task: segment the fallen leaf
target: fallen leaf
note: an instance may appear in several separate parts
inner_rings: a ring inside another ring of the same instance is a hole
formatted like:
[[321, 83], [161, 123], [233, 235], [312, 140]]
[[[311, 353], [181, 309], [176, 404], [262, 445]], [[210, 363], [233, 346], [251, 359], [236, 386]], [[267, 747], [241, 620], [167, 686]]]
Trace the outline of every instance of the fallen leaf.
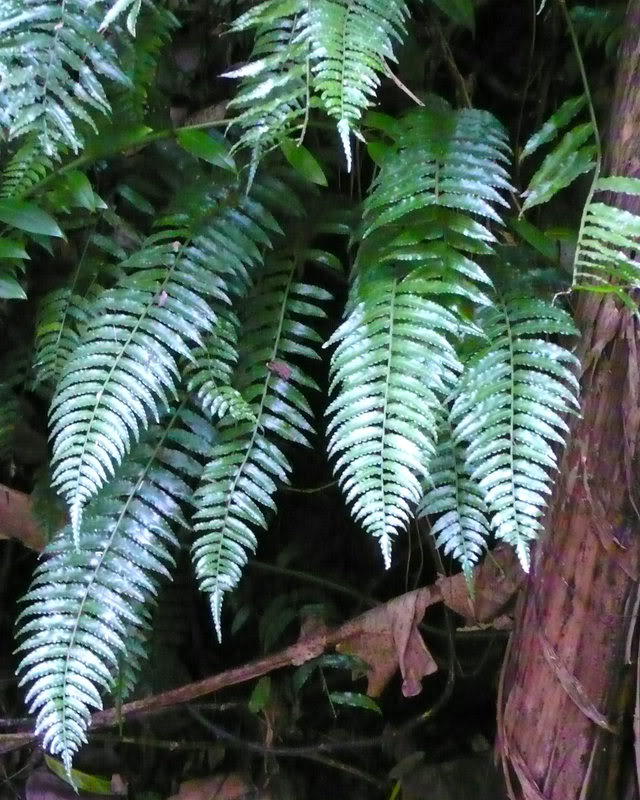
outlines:
[[30, 497], [26, 494], [0, 485], [0, 538], [13, 538], [19, 540], [26, 546], [40, 552], [46, 544], [45, 537], [34, 516]]
[[378, 697], [399, 668], [403, 679], [402, 691], [405, 696], [416, 696], [421, 690], [421, 679], [437, 671], [437, 665], [425, 645], [418, 628], [428, 606], [440, 598], [427, 587], [403, 595], [383, 605], [377, 606], [344, 626], [343, 635], [335, 648], [340, 652], [356, 655], [369, 665], [367, 694], [372, 697]]
[[222, 773], [204, 778], [192, 779], [182, 783], [177, 794], [172, 796], [169, 800], [243, 800], [254, 796], [254, 788], [236, 773]]
[[27, 781], [25, 791], [25, 800], [79, 800], [80, 796], [84, 800], [122, 800], [117, 794], [108, 795], [84, 792], [80, 795], [66, 782], [45, 768], [38, 768], [32, 772]]

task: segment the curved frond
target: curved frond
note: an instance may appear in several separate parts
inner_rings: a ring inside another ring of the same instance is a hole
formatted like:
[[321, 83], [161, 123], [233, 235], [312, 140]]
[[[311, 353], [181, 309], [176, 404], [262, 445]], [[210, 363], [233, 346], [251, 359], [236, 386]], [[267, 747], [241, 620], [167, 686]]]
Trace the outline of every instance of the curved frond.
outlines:
[[191, 348], [203, 345], [202, 335], [215, 329], [216, 316], [212, 303], [228, 303], [230, 290], [248, 285], [250, 269], [262, 261], [261, 249], [270, 244], [269, 234], [280, 229], [268, 210], [256, 200], [219, 187], [211, 190], [210, 195], [197, 194], [204, 207], [201, 215], [177, 214], [161, 220], [162, 229], [148, 238], [142, 249], [121, 265], [126, 277], [98, 297], [80, 343], [65, 366], [52, 402], [50, 419], [53, 442], [53, 483], [69, 505], [72, 525], [77, 534], [83, 507], [114, 472], [140, 434], [170, 403], [176, 394], [179, 375], [178, 358], [191, 359]]
[[466, 447], [466, 464], [471, 480], [478, 482], [491, 516], [491, 526], [497, 538], [512, 544], [524, 569], [529, 568], [529, 548], [541, 529], [541, 520], [551, 491], [552, 474], [557, 468], [558, 460], [555, 447], [563, 445], [568, 428], [563, 416], [578, 409], [577, 399], [578, 382], [573, 371], [578, 363], [572, 352], [543, 338], [552, 334], [574, 335], [576, 330], [568, 313], [543, 300], [515, 298], [480, 311], [478, 323], [488, 341], [470, 361], [462, 378], [451, 412], [454, 440], [457, 446]]
[[186, 525], [180, 505], [190, 493], [188, 482], [198, 479], [202, 466], [194, 452], [202, 454], [211, 447], [215, 433], [206, 420], [181, 407], [164, 427], [150, 430], [144, 442], [122, 466], [117, 479], [87, 508], [84, 534], [77, 545], [67, 528], [47, 546], [24, 601], [27, 605], [18, 619], [21, 685], [30, 685], [26, 698], [32, 713], [37, 713], [36, 732], [43, 735], [43, 746], [62, 759], [69, 771], [74, 754], [86, 740], [86, 732], [92, 710], [102, 708], [103, 696], [113, 691], [123, 657], [129, 664], [125, 685], [130, 686], [144, 653], [143, 645], [160, 581], [170, 576], [177, 541], [172, 527]]
[[4, 166], [0, 188], [0, 199], [19, 198], [35, 185], [45, 178], [47, 174], [53, 170], [54, 164], [53, 159], [45, 154], [38, 136], [33, 132], [26, 139]]
[[442, 547], [445, 555], [451, 554], [460, 564], [466, 578], [470, 582], [473, 569], [487, 545], [490, 529], [483, 493], [477, 482], [471, 479], [462, 448], [454, 444], [448, 419], [441, 427], [434, 457], [429, 464], [429, 479], [426, 493], [418, 508], [419, 516], [437, 516], [430, 529], [437, 546]]
[[204, 471], [202, 483], [195, 493], [194, 528], [199, 535], [193, 546], [192, 558], [201, 589], [208, 594], [217, 633], [221, 636], [220, 614], [224, 595], [237, 585], [249, 553], [254, 551], [257, 543], [255, 530], [268, 527], [265, 511], [276, 510], [273, 498], [279, 483], [287, 482], [290, 467], [279, 440], [305, 445], [313, 429], [309, 420], [311, 409], [303, 391], [317, 386], [292, 360], [302, 357], [317, 359], [320, 337], [304, 320], [306, 316], [323, 317], [319, 303], [331, 298], [326, 290], [298, 281], [296, 263], [274, 261], [268, 267], [247, 301], [240, 362], [237, 372], [237, 387], [253, 412], [254, 421], [223, 425], [219, 440]]
[[36, 132], [46, 156], [55, 157], [66, 148], [77, 152], [82, 145], [82, 135], [77, 128], [83, 126], [96, 130], [92, 115], [109, 112], [109, 104], [101, 81], [105, 78], [127, 84], [129, 80], [119, 67], [116, 52], [110, 41], [97, 31], [102, 17], [99, 5], [91, 0], [66, 0], [62, 2], [42, 2], [38, 0], [7, 0], [0, 7], [0, 123], [8, 129], [10, 139]]
[[[578, 285], [586, 288], [607, 286], [612, 291], [625, 292], [628, 288], [637, 286], [640, 279], [640, 267], [636, 256], [640, 243], [640, 215], [598, 200], [590, 202], [585, 211], [584, 222], [576, 249], [574, 282]], [[640, 196], [640, 179], [625, 177], [612, 176], [598, 179], [595, 189], [597, 193], [621, 193]]]
[[338, 393], [326, 411], [330, 415], [328, 452], [335, 460], [335, 469], [355, 520], [361, 523], [367, 532], [379, 540], [386, 567], [390, 565], [392, 543], [397, 533], [405, 529], [422, 494], [421, 480], [428, 475], [428, 464], [434, 454], [440, 405], [451, 389], [461, 368], [453, 347], [448, 338], [459, 334], [459, 321], [456, 315], [425, 297], [423, 281], [408, 279], [404, 281], [381, 280], [370, 286], [367, 298], [357, 304], [328, 342], [337, 345], [331, 360], [331, 389], [338, 388]]

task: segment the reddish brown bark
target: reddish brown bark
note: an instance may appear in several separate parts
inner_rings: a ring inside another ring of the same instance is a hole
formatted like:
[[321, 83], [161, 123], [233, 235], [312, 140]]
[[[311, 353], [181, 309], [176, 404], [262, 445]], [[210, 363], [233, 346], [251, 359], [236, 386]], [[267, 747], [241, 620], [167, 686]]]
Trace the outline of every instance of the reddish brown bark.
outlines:
[[[620, 753], [622, 715], [628, 710], [632, 672], [627, 645], [635, 621], [640, 547], [640, 519], [637, 500], [638, 474], [637, 463], [640, 422], [640, 327], [637, 318], [611, 297], [583, 295], [578, 298], [577, 317], [582, 333], [583, 386], [582, 418], [576, 423], [547, 520], [547, 535], [538, 548], [516, 619], [516, 627], [503, 672], [498, 744], [514, 798], [526, 800], [579, 800], [622, 797], [616, 775]], [[609, 133], [607, 172], [640, 177], [640, 0], [630, 0]], [[611, 201], [637, 213], [640, 209], [628, 196], [615, 196]]]

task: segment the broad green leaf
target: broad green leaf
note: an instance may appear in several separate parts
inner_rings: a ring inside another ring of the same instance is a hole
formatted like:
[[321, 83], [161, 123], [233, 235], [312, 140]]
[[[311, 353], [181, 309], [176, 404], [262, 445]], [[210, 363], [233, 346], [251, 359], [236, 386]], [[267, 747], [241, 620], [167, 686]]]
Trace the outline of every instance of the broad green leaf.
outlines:
[[319, 163], [309, 150], [305, 147], [290, 140], [285, 140], [281, 142], [281, 149], [286, 159], [295, 170], [309, 181], [323, 186], [327, 186], [327, 179]]
[[513, 217], [509, 219], [509, 225], [529, 244], [542, 255], [549, 260], [554, 261], [558, 260], [558, 247], [548, 235], [525, 219]]
[[64, 238], [64, 234], [53, 217], [34, 204], [13, 200], [0, 200], [0, 221], [15, 228], [34, 234]]
[[177, 139], [178, 143], [186, 150], [196, 157], [223, 169], [231, 171], [235, 171], [235, 164], [229, 153], [226, 145], [223, 141], [217, 140], [202, 130], [196, 129], [188, 130], [178, 130]]
[[71, 205], [84, 208], [92, 212], [96, 210], [97, 204], [101, 202], [93, 190], [91, 183], [85, 174], [77, 170], [73, 170], [64, 176], [64, 184], [69, 196]]
[[51, 771], [61, 779], [72, 786], [77, 791], [82, 791], [102, 795], [112, 795], [113, 793], [110, 779], [90, 774], [73, 768], [68, 773], [62, 762], [48, 754], [45, 754], [45, 762]]

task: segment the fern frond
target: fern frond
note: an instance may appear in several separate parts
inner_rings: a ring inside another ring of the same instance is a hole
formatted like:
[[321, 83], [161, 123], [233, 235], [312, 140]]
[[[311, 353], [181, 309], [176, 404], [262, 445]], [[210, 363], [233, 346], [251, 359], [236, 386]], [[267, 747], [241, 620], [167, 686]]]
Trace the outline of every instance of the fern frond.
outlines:
[[380, 82], [379, 74], [385, 72], [387, 60], [394, 61], [393, 44], [402, 41], [405, 31], [405, 20], [408, 12], [405, 0], [315, 0], [308, 4], [307, 16], [308, 34], [311, 44], [311, 53], [314, 87], [327, 113], [337, 121], [337, 127], [345, 153], [349, 171], [352, 161], [350, 135], [356, 131], [363, 112], [374, 101]]
[[19, 198], [35, 185], [45, 178], [47, 174], [53, 170], [54, 164], [53, 160], [43, 152], [42, 146], [37, 135], [32, 132], [5, 165], [0, 186], [0, 199]]
[[169, 578], [177, 542], [172, 527], [186, 524], [179, 504], [191, 493], [186, 482], [198, 479], [202, 463], [193, 455], [210, 449], [215, 433], [207, 421], [181, 406], [163, 428], [153, 428], [123, 466], [118, 477], [87, 509], [84, 536], [76, 544], [68, 528], [48, 545], [24, 601], [27, 605], [18, 619], [21, 685], [28, 684], [27, 702], [37, 715], [36, 732], [43, 735], [43, 746], [61, 757], [68, 771], [73, 757], [84, 741], [92, 709], [102, 709], [103, 696], [113, 691], [123, 657], [130, 663], [124, 683], [130, 687], [136, 666], [144, 654], [142, 644], [149, 626], [150, 613], [162, 578]]
[[193, 200], [201, 204], [201, 214], [174, 214], [160, 221], [161, 229], [149, 237], [142, 249], [121, 265], [126, 274], [115, 288], [103, 292], [96, 302], [82, 338], [65, 367], [52, 402], [51, 420], [53, 483], [69, 505], [72, 525], [77, 534], [83, 507], [113, 473], [143, 429], [165, 409], [176, 394], [179, 375], [178, 358], [192, 359], [190, 348], [203, 345], [202, 335], [215, 329], [216, 313], [207, 301], [229, 303], [229, 286], [242, 287], [249, 283], [249, 270], [262, 260], [261, 248], [269, 245], [269, 234], [280, 229], [268, 210], [256, 200], [221, 186], [196, 192]]
[[237, 32], [255, 28], [255, 43], [250, 62], [245, 66], [224, 75], [229, 78], [244, 78], [237, 94], [229, 103], [229, 107], [240, 110], [233, 123], [240, 126], [243, 132], [237, 145], [250, 148], [255, 162], [266, 151], [288, 136], [299, 133], [303, 126], [309, 103], [309, 80], [308, 69], [309, 47], [304, 34], [302, 9], [303, 3], [294, 3], [295, 13], [291, 12], [292, 2], [263, 2], [243, 14], [234, 22], [232, 29]]
[[522, 208], [523, 212], [537, 205], [547, 202], [561, 190], [567, 187], [581, 175], [591, 171], [596, 167], [598, 149], [595, 137], [595, 131], [591, 121], [575, 124], [567, 130], [584, 107], [587, 100], [583, 95], [565, 101], [561, 106], [527, 142], [522, 152], [521, 159], [528, 157], [542, 146], [553, 142], [562, 131], [566, 131], [560, 140], [547, 155], [532, 177], [527, 188], [523, 193], [524, 201]]
[[[601, 288], [606, 285], [610, 290], [624, 293], [628, 288], [637, 286], [640, 279], [640, 266], [637, 259], [637, 253], [640, 246], [640, 215], [601, 201], [591, 201], [585, 211], [585, 217], [576, 249], [575, 262], [574, 284], [584, 288]], [[595, 193], [621, 193], [640, 197], [640, 179], [614, 176], [599, 179], [595, 186]]]
[[480, 311], [478, 323], [488, 341], [470, 361], [462, 378], [450, 413], [455, 446], [466, 447], [466, 464], [472, 480], [478, 483], [491, 516], [491, 524], [496, 537], [512, 544], [524, 569], [529, 570], [529, 547], [538, 535], [558, 461], [554, 446], [563, 445], [568, 428], [562, 416], [577, 409], [578, 382], [573, 370], [579, 365], [574, 355], [564, 348], [543, 338], [551, 334], [574, 335], [577, 331], [568, 313], [540, 299], [512, 298]]
[[454, 444], [448, 418], [441, 426], [434, 457], [429, 464], [429, 479], [426, 493], [419, 505], [418, 512], [420, 516], [437, 516], [436, 520], [431, 527], [431, 533], [435, 538], [436, 546], [442, 547], [445, 555], [451, 554], [460, 564], [466, 578], [470, 582], [473, 569], [487, 545], [490, 532], [490, 527], [482, 490], [470, 476], [464, 457], [464, 450]]
[[422, 494], [421, 480], [428, 476], [428, 465], [435, 452], [440, 405], [451, 389], [461, 368], [454, 349], [446, 336], [457, 337], [460, 326], [456, 315], [425, 297], [426, 281], [408, 279], [404, 281], [380, 280], [370, 286], [367, 297], [356, 306], [327, 343], [337, 345], [331, 361], [331, 391], [338, 386], [339, 392], [326, 411], [331, 417], [328, 427], [328, 454], [335, 459], [335, 469], [353, 516], [371, 535], [378, 539], [386, 566], [390, 565], [392, 543], [397, 533], [405, 529]]
[[276, 510], [273, 499], [278, 483], [287, 482], [290, 467], [279, 440], [308, 446], [308, 435], [314, 431], [309, 421], [312, 412], [303, 390], [317, 387], [314, 381], [291, 361], [300, 357], [317, 359], [320, 336], [302, 319], [325, 316], [318, 304], [331, 298], [329, 293], [318, 287], [298, 281], [296, 262], [275, 260], [268, 265], [263, 277], [253, 290], [246, 304], [245, 323], [236, 386], [254, 414], [254, 421], [223, 425], [220, 439], [203, 474], [203, 482], [194, 495], [195, 506], [194, 528], [199, 535], [193, 546], [192, 558], [201, 589], [208, 594], [217, 634], [221, 636], [221, 609], [224, 596], [237, 585], [249, 553], [254, 551], [257, 543], [255, 530], [268, 527], [264, 510]]
[[79, 343], [80, 335], [79, 331], [87, 318], [87, 299], [81, 295], [74, 293], [70, 286], [50, 291], [41, 302], [36, 325], [36, 335], [33, 358], [34, 384], [49, 384], [54, 385], [60, 376], [65, 365]]
[[35, 132], [47, 157], [55, 157], [68, 148], [76, 152], [82, 147], [82, 136], [78, 129], [83, 125], [95, 130], [94, 113], [109, 113], [109, 104], [100, 79], [105, 78], [127, 84], [129, 80], [119, 67], [115, 48], [97, 31], [102, 16], [99, 5], [91, 0], [66, 0], [62, 2], [42, 2], [38, 0], [8, 0], [0, 6], [0, 122], [8, 128], [10, 139]]

